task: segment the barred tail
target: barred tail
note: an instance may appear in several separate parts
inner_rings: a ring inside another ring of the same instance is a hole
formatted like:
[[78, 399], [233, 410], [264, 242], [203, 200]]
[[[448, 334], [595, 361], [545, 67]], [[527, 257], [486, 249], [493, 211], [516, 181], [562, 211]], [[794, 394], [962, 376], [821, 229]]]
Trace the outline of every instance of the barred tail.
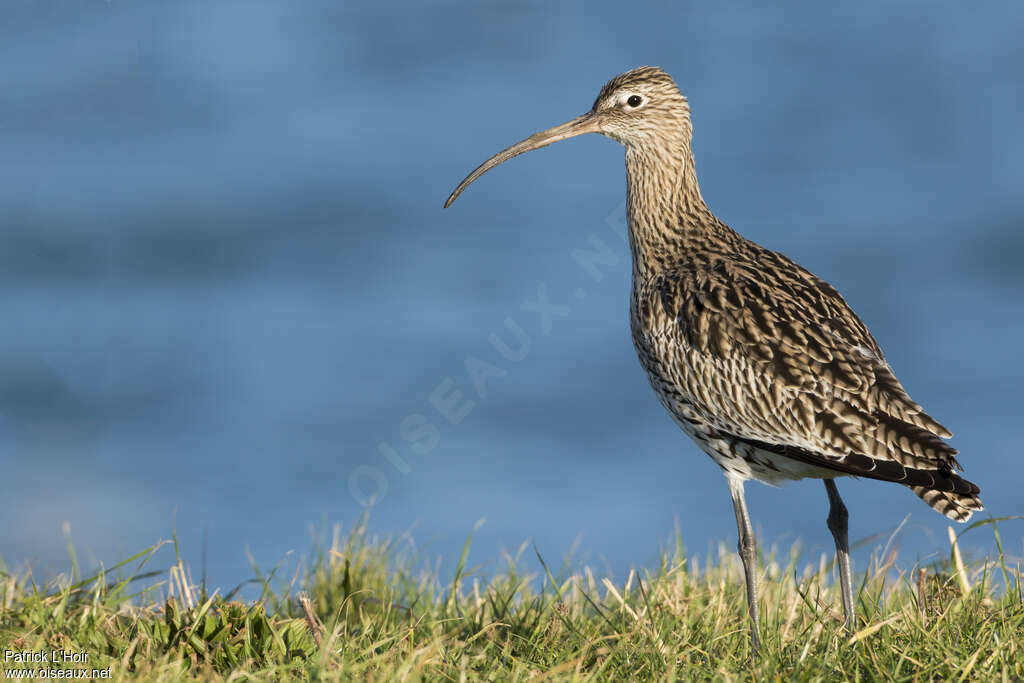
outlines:
[[972, 485], [976, 493], [964, 494], [947, 491], [941, 491], [920, 486], [910, 486], [911, 490], [927, 504], [940, 513], [951, 519], [962, 523], [969, 520], [973, 512], [982, 510], [983, 506], [977, 494], [977, 487]]

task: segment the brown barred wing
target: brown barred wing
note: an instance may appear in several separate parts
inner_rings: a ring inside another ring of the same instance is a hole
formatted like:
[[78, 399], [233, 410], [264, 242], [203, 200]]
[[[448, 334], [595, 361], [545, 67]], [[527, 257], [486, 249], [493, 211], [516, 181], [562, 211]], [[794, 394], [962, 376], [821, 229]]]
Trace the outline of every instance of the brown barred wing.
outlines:
[[680, 379], [697, 408], [720, 429], [741, 438], [796, 447], [817, 455], [840, 471], [865, 475], [885, 464], [886, 480], [911, 483], [905, 469], [930, 471], [941, 479], [961, 468], [955, 458], [957, 451], [942, 439], [951, 434], [912, 400], [894, 375], [869, 331], [836, 290], [783, 256], [747, 242], [747, 253], [700, 254], [701, 262], [691, 258], [686, 265], [663, 273], [648, 283], [648, 330], [673, 342], [687, 362]]

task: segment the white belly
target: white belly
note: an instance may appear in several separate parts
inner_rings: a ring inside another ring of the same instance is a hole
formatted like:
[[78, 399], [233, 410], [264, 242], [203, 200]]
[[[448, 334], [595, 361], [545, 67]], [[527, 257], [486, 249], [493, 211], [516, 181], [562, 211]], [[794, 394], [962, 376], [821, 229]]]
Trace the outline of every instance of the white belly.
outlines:
[[828, 468], [816, 466], [721, 435], [688, 404], [673, 398], [662, 390], [657, 379], [650, 376], [652, 385], [666, 409], [680, 428], [730, 476], [744, 480], [753, 479], [772, 485], [778, 485], [786, 481], [808, 478], [829, 479], [847, 475]]

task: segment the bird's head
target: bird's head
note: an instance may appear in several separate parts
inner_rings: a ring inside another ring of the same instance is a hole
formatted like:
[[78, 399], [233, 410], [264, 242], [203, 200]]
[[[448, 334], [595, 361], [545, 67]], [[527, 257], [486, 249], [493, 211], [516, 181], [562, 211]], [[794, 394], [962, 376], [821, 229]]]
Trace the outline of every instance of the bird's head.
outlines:
[[588, 115], [597, 119], [599, 132], [629, 147], [662, 143], [666, 137], [677, 137], [683, 134], [689, 141], [690, 129], [690, 119], [688, 102], [669, 75], [658, 67], [640, 67], [613, 78], [602, 89]]
[[688, 103], [670, 76], [658, 67], [639, 67], [615, 77], [602, 88], [590, 111], [568, 122], [534, 134], [491, 157], [464, 179], [445, 202], [445, 207], [450, 206], [466, 187], [492, 168], [516, 156], [562, 140], [588, 133], [600, 133], [619, 142], [628, 148], [660, 145], [669, 140], [682, 139], [689, 144], [691, 129]]

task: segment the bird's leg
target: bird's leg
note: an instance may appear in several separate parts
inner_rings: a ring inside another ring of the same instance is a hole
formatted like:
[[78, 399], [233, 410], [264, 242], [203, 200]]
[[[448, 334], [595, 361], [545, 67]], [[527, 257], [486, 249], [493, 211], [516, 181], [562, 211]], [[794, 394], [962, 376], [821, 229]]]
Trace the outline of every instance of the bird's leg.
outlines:
[[852, 635], [854, 627], [854, 606], [848, 540], [848, 511], [841, 498], [833, 479], [825, 479], [824, 482], [830, 502], [830, 507], [827, 524], [834, 538], [844, 613], [846, 630]]
[[728, 480], [737, 523], [739, 540], [738, 545], [738, 551], [744, 567], [749, 614], [751, 622], [750, 626], [752, 651], [756, 654], [760, 645], [759, 611], [758, 607], [756, 565], [756, 542], [748, 513], [744, 495], [744, 481], [730, 477]]

